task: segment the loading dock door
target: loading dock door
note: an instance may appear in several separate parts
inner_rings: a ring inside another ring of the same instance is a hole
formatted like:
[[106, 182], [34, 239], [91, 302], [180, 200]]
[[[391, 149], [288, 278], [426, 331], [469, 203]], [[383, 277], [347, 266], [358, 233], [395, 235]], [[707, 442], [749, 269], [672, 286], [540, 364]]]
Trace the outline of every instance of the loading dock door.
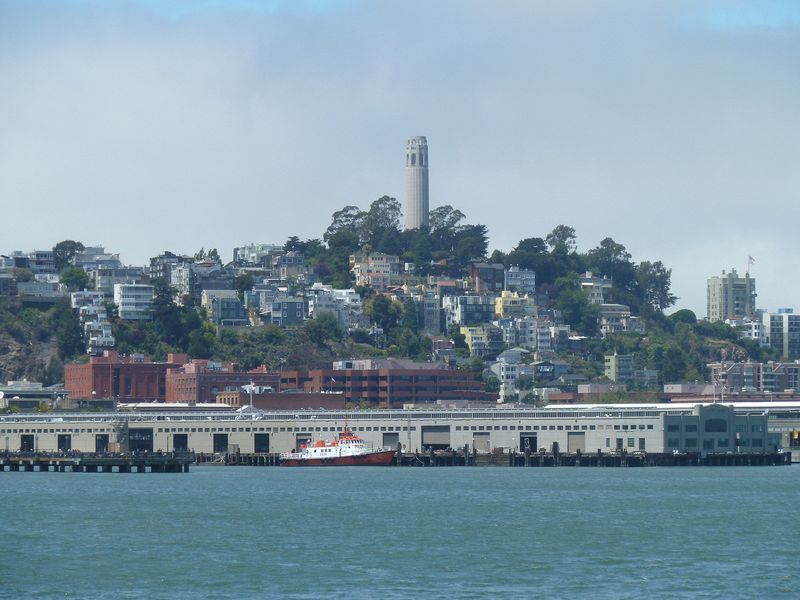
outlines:
[[268, 433], [256, 433], [254, 436], [254, 453], [270, 453], [270, 437]]
[[489, 453], [491, 449], [490, 444], [490, 432], [473, 432], [473, 447], [476, 452], [483, 453]]
[[568, 438], [567, 453], [575, 453], [579, 451], [584, 454], [586, 450], [585, 441], [585, 432], [568, 432]]
[[527, 450], [531, 452], [538, 452], [537, 439], [537, 434], [533, 433], [520, 433], [520, 448], [523, 453]]
[[34, 434], [24, 434], [20, 436], [20, 451], [25, 452], [30, 452], [34, 451]]
[[153, 428], [130, 428], [128, 431], [128, 447], [130, 452], [153, 452]]
[[172, 448], [174, 452], [184, 452], [188, 451], [188, 434], [183, 433], [181, 434], [173, 434], [173, 441]]
[[69, 452], [71, 449], [71, 434], [58, 434], [57, 443], [57, 447], [59, 452]]
[[399, 442], [399, 433], [395, 432], [383, 432], [383, 438], [382, 442], [383, 447], [389, 448], [396, 449]]
[[424, 448], [445, 449], [451, 447], [450, 436], [450, 426], [444, 425], [435, 425], [431, 426], [422, 426], [422, 444]]
[[213, 436], [213, 449], [214, 453], [223, 453], [223, 454], [228, 452], [228, 434], [224, 433], [214, 433]]
[[108, 452], [109, 446], [109, 434], [95, 434], [95, 452], [100, 453], [104, 453]]

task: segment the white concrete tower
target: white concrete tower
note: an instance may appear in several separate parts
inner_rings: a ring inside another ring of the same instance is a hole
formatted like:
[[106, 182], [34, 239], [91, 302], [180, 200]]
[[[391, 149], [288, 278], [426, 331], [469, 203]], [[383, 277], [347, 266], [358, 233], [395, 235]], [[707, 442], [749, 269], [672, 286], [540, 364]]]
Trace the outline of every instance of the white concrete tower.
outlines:
[[408, 139], [406, 150], [406, 192], [405, 215], [405, 230], [420, 229], [418, 228], [428, 225], [429, 209], [428, 151], [427, 141], [425, 136], [416, 136]]

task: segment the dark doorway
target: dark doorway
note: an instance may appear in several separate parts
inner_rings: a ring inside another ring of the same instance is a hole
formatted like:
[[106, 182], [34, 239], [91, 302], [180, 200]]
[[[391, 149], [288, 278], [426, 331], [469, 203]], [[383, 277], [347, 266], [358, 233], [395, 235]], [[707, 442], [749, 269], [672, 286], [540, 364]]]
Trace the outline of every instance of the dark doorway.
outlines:
[[520, 450], [523, 452], [527, 451], [534, 452], [538, 452], [537, 441], [537, 434], [533, 433], [520, 433]]
[[95, 434], [95, 453], [104, 453], [108, 452], [109, 446], [109, 434]]
[[20, 451], [25, 452], [30, 452], [34, 451], [34, 435], [30, 434], [24, 434], [20, 436]]
[[173, 452], [184, 452], [188, 451], [188, 434], [182, 433], [184, 434], [173, 434]]
[[254, 453], [270, 453], [270, 437], [268, 433], [256, 433], [254, 436]]
[[228, 452], [228, 434], [224, 433], [214, 433], [213, 436], [213, 453], [220, 453], [224, 454]]
[[153, 428], [130, 428], [128, 439], [129, 439], [128, 448], [130, 452], [153, 452]]
[[59, 434], [57, 438], [57, 448], [59, 452], [69, 452], [71, 449], [71, 434]]

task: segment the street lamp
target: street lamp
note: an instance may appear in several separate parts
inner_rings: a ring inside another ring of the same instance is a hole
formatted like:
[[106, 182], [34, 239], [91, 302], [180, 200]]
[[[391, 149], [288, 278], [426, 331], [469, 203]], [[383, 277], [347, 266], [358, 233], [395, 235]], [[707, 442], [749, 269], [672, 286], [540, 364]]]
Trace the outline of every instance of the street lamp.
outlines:
[[241, 387], [242, 390], [249, 393], [249, 409], [251, 413], [253, 410], [253, 395], [255, 387], [254, 382], [251, 381], [250, 383]]

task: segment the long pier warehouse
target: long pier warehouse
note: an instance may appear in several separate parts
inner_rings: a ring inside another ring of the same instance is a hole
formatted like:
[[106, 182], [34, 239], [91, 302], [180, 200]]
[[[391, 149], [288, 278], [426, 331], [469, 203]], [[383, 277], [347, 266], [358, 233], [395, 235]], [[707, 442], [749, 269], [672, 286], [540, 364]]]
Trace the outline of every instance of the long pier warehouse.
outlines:
[[466, 447], [481, 454], [500, 449], [522, 452], [552, 449], [554, 444], [567, 453], [621, 452], [725, 454], [730, 453], [774, 453], [781, 449], [796, 450], [800, 425], [800, 405], [793, 403], [757, 403], [742, 405], [715, 403], [689, 406], [670, 404], [630, 405], [563, 405], [538, 409], [517, 407], [489, 409], [373, 410], [337, 411], [328, 410], [227, 412], [221, 413], [176, 412], [17, 414], [0, 416], [0, 450], [31, 452], [193, 451], [199, 453], [274, 453], [295, 450], [309, 441], [334, 438], [347, 426], [373, 446], [401, 447], [404, 453]]

